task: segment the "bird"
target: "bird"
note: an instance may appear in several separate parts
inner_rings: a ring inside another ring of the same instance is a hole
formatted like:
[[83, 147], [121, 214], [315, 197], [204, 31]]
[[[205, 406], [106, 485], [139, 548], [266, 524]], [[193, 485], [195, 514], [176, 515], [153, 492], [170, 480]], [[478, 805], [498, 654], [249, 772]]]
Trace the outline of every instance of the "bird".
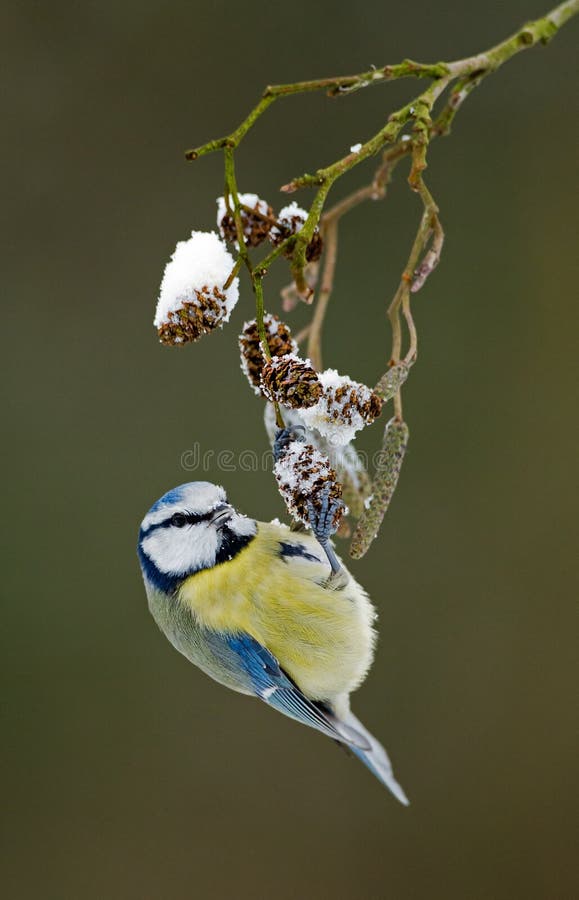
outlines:
[[326, 502], [309, 531], [296, 531], [278, 521], [260, 522], [236, 511], [229, 502], [224, 487], [203, 480], [174, 487], [153, 504], [141, 523], [137, 550], [150, 611], [160, 629], [177, 650], [212, 679], [237, 692], [256, 697], [279, 712], [326, 735], [358, 757], [404, 806], [410, 801], [395, 778], [386, 750], [351, 711], [349, 696], [364, 681], [373, 660], [376, 639], [374, 607], [365, 591], [339, 561], [330, 544], [334, 509]]

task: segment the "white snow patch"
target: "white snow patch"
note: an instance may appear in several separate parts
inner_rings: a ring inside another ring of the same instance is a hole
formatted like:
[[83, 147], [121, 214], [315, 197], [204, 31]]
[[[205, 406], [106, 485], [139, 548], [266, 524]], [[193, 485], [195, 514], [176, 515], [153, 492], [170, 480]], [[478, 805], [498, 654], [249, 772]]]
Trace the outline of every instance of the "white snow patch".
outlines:
[[317, 375], [323, 387], [323, 395], [315, 405], [306, 409], [300, 409], [300, 416], [307, 428], [314, 428], [333, 445], [345, 445], [352, 441], [357, 431], [361, 430], [367, 424], [360, 413], [354, 406], [350, 406], [345, 416], [343, 407], [344, 401], [337, 401], [335, 395], [338, 388], [348, 387], [348, 395], [354, 389], [363, 404], [370, 399], [372, 392], [367, 386], [353, 381], [347, 376], [341, 376], [335, 369], [328, 369]]
[[[296, 499], [312, 497], [312, 490], [319, 479], [330, 480], [334, 475], [327, 457], [312, 446], [296, 440], [289, 443], [283, 455], [274, 465], [274, 473], [280, 491], [290, 511], [305, 524], [309, 526], [309, 519], [302, 515], [296, 505]], [[304, 472], [304, 462], [308, 466]], [[309, 475], [305, 474], [309, 468]]]
[[290, 531], [289, 526], [286, 525], [288, 524], [283, 523], [279, 520], [280, 519], [276, 517], [271, 520], [270, 521], [270, 525], [271, 524], [289, 532]]
[[162, 281], [154, 320], [154, 324], [157, 328], [169, 321], [168, 314], [181, 308], [184, 302], [199, 303], [196, 292], [206, 290], [211, 294], [214, 288], [222, 291], [225, 297], [223, 313], [219, 317], [220, 324], [227, 322], [238, 300], [239, 292], [239, 279], [235, 278], [227, 289], [223, 291], [223, 286], [234, 266], [233, 258], [215, 232], [193, 231], [189, 239], [178, 243], [169, 263], [166, 265]]
[[282, 228], [274, 225], [270, 231], [270, 235], [275, 238], [283, 237], [283, 226], [294, 234], [299, 232], [306, 220], [308, 215], [307, 211], [301, 207], [294, 201], [287, 206], [282, 208], [277, 217], [277, 221]]

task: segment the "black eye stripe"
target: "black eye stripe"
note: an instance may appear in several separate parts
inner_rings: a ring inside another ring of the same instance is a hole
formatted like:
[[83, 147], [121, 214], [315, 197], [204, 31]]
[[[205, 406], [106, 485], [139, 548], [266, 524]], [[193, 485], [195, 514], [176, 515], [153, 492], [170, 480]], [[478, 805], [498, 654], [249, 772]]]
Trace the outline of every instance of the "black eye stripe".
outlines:
[[[204, 514], [196, 514], [185, 511], [179, 511], [169, 516], [161, 522], [149, 526], [141, 531], [143, 537], [151, 534], [155, 531], [162, 528], [183, 527], [186, 525], [193, 525], [201, 523], [211, 521], [215, 513], [215, 509]], [[183, 516], [186, 521], [181, 525], [176, 526], [173, 520], [175, 516]]]
[[178, 527], [180, 528], [189, 525], [197, 524], [204, 521], [208, 521], [211, 517], [213, 513], [209, 513], [201, 515], [188, 512], [176, 512], [169, 519], [162, 523], [162, 527]]

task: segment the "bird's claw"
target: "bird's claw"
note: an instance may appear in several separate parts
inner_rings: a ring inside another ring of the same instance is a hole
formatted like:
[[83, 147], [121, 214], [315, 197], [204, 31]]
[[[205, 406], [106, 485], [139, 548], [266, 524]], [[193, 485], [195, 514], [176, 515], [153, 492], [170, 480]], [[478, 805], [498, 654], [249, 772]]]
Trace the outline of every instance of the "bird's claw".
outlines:
[[315, 536], [322, 545], [328, 542], [333, 535], [337, 531], [336, 516], [337, 512], [346, 504], [340, 499], [336, 499], [330, 500], [331, 485], [327, 483], [322, 490], [319, 497], [319, 506], [314, 506], [312, 499], [307, 502], [309, 523]]
[[[323, 489], [320, 495], [320, 502], [319, 507], [314, 506], [313, 500], [308, 500], [308, 517], [310, 525], [314, 534], [327, 556], [332, 570], [328, 585], [337, 588], [345, 586], [338, 583], [341, 579], [342, 573], [346, 574], [338, 560], [331, 544], [330, 539], [337, 529], [336, 520], [336, 513], [345, 506], [341, 499], [330, 500], [331, 487], [328, 483]], [[332, 580], [337, 583], [329, 585]]]
[[305, 441], [305, 427], [297, 425], [292, 427], [280, 429], [276, 431], [273, 447], [274, 461], [277, 462], [282, 458], [289, 444], [293, 441]]

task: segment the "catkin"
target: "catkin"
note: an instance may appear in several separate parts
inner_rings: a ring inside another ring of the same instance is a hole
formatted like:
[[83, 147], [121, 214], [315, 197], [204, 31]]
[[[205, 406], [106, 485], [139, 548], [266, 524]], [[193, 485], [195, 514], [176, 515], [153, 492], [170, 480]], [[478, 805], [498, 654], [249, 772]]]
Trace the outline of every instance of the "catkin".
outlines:
[[389, 368], [380, 379], [374, 389], [374, 393], [376, 394], [385, 402], [391, 399], [405, 382], [409, 374], [409, 367], [403, 363], [397, 363]]
[[377, 535], [385, 514], [388, 508], [397, 484], [408, 441], [409, 431], [406, 423], [393, 418], [386, 424], [382, 447], [372, 487], [373, 493], [366, 502], [366, 506], [356, 525], [350, 546], [350, 556], [355, 559], [362, 558]]

